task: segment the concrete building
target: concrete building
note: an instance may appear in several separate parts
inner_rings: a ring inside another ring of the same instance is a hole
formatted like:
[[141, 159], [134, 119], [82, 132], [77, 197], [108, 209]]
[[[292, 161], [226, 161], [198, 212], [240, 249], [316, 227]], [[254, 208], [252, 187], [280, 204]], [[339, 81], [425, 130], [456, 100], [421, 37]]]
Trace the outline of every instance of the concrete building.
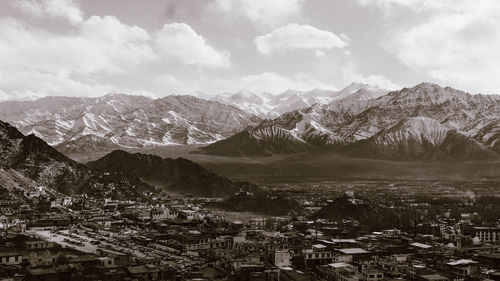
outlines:
[[478, 237], [481, 242], [484, 243], [492, 243], [498, 241], [500, 238], [500, 230], [499, 228], [489, 227], [474, 227], [475, 235], [475, 237]]

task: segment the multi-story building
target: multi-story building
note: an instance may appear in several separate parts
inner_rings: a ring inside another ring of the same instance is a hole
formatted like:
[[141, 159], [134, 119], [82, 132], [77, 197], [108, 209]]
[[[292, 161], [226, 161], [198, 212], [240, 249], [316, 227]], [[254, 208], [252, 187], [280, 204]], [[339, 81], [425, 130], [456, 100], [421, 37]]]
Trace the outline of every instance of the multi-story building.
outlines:
[[327, 247], [321, 244], [314, 244], [311, 249], [304, 249], [302, 252], [304, 259], [304, 265], [307, 267], [313, 267], [317, 265], [321, 265], [331, 263], [332, 261], [332, 252], [327, 250]]
[[490, 227], [474, 227], [475, 235], [483, 243], [492, 243], [498, 241], [500, 238], [500, 228]]

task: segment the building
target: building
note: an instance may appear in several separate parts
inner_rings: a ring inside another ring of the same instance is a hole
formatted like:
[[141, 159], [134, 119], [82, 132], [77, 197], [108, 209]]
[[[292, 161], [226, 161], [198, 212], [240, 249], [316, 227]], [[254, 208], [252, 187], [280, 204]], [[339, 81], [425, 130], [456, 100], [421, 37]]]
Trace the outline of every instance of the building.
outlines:
[[327, 264], [332, 262], [332, 252], [327, 250], [327, 246], [320, 244], [314, 244], [311, 249], [306, 249], [302, 251], [302, 252], [304, 259], [304, 266], [309, 267], [313, 267], [317, 265], [322, 265]]
[[422, 264], [414, 264], [408, 267], [408, 275], [409, 279], [414, 280], [415, 280], [420, 276], [425, 275], [429, 275], [433, 273], [424, 265]]
[[15, 253], [10, 253], [6, 252], [4, 253], [0, 253], [0, 264], [5, 265], [16, 265], [21, 264], [23, 260], [23, 256], [21, 254]]
[[475, 235], [475, 237], [478, 237], [481, 243], [492, 243], [498, 241], [500, 238], [500, 230], [499, 228], [489, 227], [474, 227]]
[[291, 265], [291, 259], [292, 257], [290, 251], [286, 250], [282, 250], [280, 251], [275, 251], [274, 256], [274, 265], [278, 267], [287, 267]]
[[418, 276], [417, 281], [448, 281], [449, 279], [443, 276], [436, 274], [431, 274], [427, 275], [424, 275]]
[[336, 251], [340, 253], [342, 255], [348, 255], [352, 256], [352, 261], [357, 261], [369, 259], [371, 257], [371, 253], [361, 248], [345, 248], [343, 249], [337, 249]]
[[479, 266], [478, 262], [472, 260], [466, 259], [461, 259], [451, 262], [447, 263], [449, 275], [454, 279], [465, 279], [468, 277], [474, 276], [478, 275], [479, 271]]
[[114, 265], [114, 259], [109, 257], [99, 257], [98, 260], [99, 260], [99, 264], [104, 267], [113, 267]]
[[384, 279], [384, 274], [382, 271], [371, 269], [367, 269], [369, 270], [364, 270], [362, 273], [363, 276], [366, 281], [379, 281]]
[[350, 264], [342, 262], [338, 262], [340, 263], [332, 263], [327, 265], [327, 273], [329, 278], [327, 279], [332, 280], [339, 280], [340, 273], [344, 271], [344, 269], [348, 267], [353, 268]]
[[24, 242], [24, 244], [26, 249], [31, 250], [49, 249], [54, 247], [54, 243], [52, 242], [47, 241], [43, 240], [28, 240]]

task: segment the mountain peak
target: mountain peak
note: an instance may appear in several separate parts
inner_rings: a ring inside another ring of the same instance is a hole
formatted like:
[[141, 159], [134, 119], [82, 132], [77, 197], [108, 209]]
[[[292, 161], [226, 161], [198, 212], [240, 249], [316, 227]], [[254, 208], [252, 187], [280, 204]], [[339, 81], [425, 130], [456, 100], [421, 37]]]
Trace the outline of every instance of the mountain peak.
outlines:
[[444, 89], [443, 87], [437, 84], [429, 82], [422, 82], [418, 84], [411, 88], [413, 90], [433, 90]]

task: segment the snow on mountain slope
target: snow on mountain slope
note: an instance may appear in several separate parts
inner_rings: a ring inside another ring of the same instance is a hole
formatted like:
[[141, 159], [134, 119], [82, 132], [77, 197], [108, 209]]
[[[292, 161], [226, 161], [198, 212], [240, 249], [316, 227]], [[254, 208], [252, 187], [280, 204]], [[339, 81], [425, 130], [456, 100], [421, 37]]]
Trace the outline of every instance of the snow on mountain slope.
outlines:
[[103, 149], [113, 149], [119, 146], [111, 139], [101, 137], [91, 134], [85, 135], [73, 140], [66, 141], [53, 147], [62, 153], [66, 154], [84, 152], [90, 152], [99, 151]]
[[111, 94], [97, 98], [46, 97], [35, 101], [12, 101], [0, 103], [0, 119], [11, 123], [23, 133], [36, 135], [53, 145], [75, 140], [83, 136], [92, 135], [102, 138], [106, 138], [119, 145], [137, 147], [174, 144], [204, 144], [217, 141], [238, 132], [247, 127], [256, 125], [261, 119], [240, 109], [217, 102], [204, 100], [189, 96], [169, 96], [159, 99], [152, 99], [145, 97], [120, 94]]
[[[453, 154], [456, 159], [472, 159], [475, 152], [480, 158], [484, 156], [485, 150], [498, 150], [499, 136], [500, 96], [471, 95], [448, 87], [444, 88], [434, 84], [422, 83], [412, 88], [406, 88], [386, 94], [382, 92], [367, 91], [363, 88], [356, 91], [355, 85], [345, 92], [351, 93], [326, 105], [316, 104], [304, 109], [289, 112], [271, 120], [265, 120], [256, 127], [260, 130], [277, 126], [296, 136], [312, 147], [341, 149], [342, 147], [363, 142], [385, 131], [384, 139], [372, 139], [372, 146], [380, 148], [385, 146], [392, 151], [398, 151], [393, 145], [412, 143], [406, 146], [412, 149], [418, 147], [417, 152], [439, 144], [449, 143], [439, 153], [438, 158]], [[411, 158], [413, 154], [401, 147], [401, 158]], [[233, 143], [228, 149], [239, 149]], [[388, 134], [390, 127], [396, 132]], [[268, 149], [275, 146], [267, 143]], [[230, 137], [225, 143], [229, 143]], [[468, 151], [463, 153], [461, 149]], [[463, 144], [463, 148], [458, 144]]]
[[459, 133], [454, 130], [447, 128], [437, 121], [429, 118], [421, 117], [412, 117], [400, 122], [396, 125], [375, 135], [369, 139], [352, 144], [345, 149], [347, 155], [368, 158], [388, 159], [399, 160], [473, 160], [494, 158], [495, 154], [476, 141]]
[[373, 140], [377, 143], [386, 146], [388, 146], [400, 143], [411, 142], [415, 142], [421, 144], [428, 143], [434, 146], [438, 146], [442, 144], [446, 136], [448, 129], [435, 120], [423, 117], [411, 117], [381, 134]]
[[471, 137], [490, 121], [498, 118], [500, 111], [500, 96], [494, 95], [489, 96], [481, 95], [473, 95], [457, 90], [448, 87], [444, 88], [434, 84], [422, 83], [410, 88], [405, 88], [399, 91], [395, 91], [371, 101], [370, 106], [351, 120], [343, 125], [339, 132], [347, 141], [351, 142], [368, 138], [382, 130], [395, 125], [401, 120], [407, 117], [420, 116], [431, 118], [438, 121], [448, 128], [457, 130]]
[[353, 83], [339, 91], [316, 89], [306, 91], [288, 90], [280, 94], [274, 96], [267, 93], [256, 93], [249, 91], [241, 91], [234, 94], [224, 94], [216, 96], [214, 100], [237, 107], [241, 109], [254, 114], [263, 118], [275, 118], [284, 113], [309, 107], [315, 104], [328, 104], [335, 101], [344, 100], [366, 100], [378, 97], [389, 92], [376, 86], [360, 83]]

